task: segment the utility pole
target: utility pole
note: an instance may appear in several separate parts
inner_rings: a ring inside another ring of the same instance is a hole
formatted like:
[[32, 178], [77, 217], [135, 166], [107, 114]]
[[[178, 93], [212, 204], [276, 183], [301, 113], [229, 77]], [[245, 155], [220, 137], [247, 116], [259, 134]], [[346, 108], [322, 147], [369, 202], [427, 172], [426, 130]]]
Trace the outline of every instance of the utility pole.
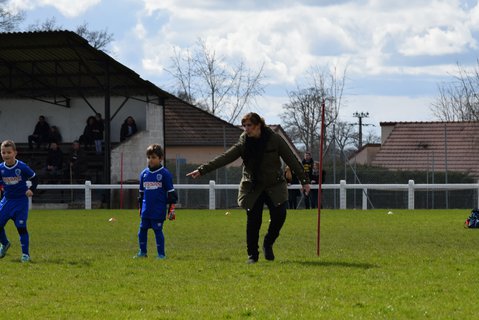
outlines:
[[362, 127], [363, 125], [362, 120], [363, 118], [367, 118], [369, 117], [369, 113], [367, 112], [355, 112], [354, 111], [353, 116], [358, 118], [359, 130], [358, 145], [358, 149], [361, 149], [362, 147]]

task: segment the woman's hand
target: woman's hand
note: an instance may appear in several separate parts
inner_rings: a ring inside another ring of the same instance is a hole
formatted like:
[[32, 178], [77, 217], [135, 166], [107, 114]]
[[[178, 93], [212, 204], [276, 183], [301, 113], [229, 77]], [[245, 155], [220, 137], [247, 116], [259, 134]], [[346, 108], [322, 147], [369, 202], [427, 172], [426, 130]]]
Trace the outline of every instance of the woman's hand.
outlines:
[[191, 172], [186, 174], [186, 176], [191, 177], [194, 179], [202, 175], [201, 174], [199, 171], [200, 170], [195, 170]]

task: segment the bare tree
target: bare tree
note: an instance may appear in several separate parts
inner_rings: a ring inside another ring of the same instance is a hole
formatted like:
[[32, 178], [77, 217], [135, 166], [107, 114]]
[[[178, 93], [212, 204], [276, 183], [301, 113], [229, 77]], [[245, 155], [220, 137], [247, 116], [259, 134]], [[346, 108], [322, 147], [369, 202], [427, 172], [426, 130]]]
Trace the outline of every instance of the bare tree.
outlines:
[[435, 101], [432, 105], [431, 109], [434, 115], [441, 120], [446, 121], [479, 121], [479, 62], [478, 60], [478, 66], [471, 70], [468, 70], [459, 65], [457, 66], [458, 70], [452, 81], [442, 83], [438, 86], [439, 94]]
[[262, 73], [264, 64], [261, 66], [259, 71], [254, 73], [246, 68], [243, 62], [241, 62], [236, 70], [237, 79], [232, 84], [232, 99], [228, 123], [229, 122], [233, 123], [245, 110], [250, 102], [254, 100], [257, 96], [261, 96], [264, 92], [264, 87], [261, 82], [263, 78]]
[[188, 50], [183, 53], [175, 49], [170, 68], [166, 70], [174, 77], [178, 91], [183, 92], [188, 99], [187, 101], [198, 105], [213, 114], [222, 118], [233, 124], [243, 112], [254, 102], [256, 97], [264, 94], [264, 87], [262, 83], [263, 78], [262, 74], [263, 68], [262, 66], [259, 71], [254, 72], [246, 67], [243, 61], [240, 61], [237, 66], [233, 66], [227, 63], [226, 59], [217, 56], [216, 52], [208, 48], [205, 42], [201, 39], [199, 39], [192, 53]]
[[236, 73], [230, 74], [227, 69], [222, 66], [220, 59], [216, 57], [216, 51], [210, 51], [206, 46], [205, 42], [200, 39], [199, 42], [199, 49], [193, 59], [194, 67], [194, 74], [206, 84], [205, 86], [199, 88], [199, 90], [205, 103], [208, 107], [208, 111], [213, 114], [218, 114], [220, 110], [223, 101], [231, 89], [231, 87], [228, 83], [230, 80], [230, 75], [233, 79], [230, 81], [233, 82], [236, 77]]
[[87, 40], [91, 46], [97, 49], [102, 51], [109, 52], [108, 46], [114, 39], [113, 34], [108, 32], [106, 28], [103, 30], [93, 30], [89, 29], [88, 24], [85, 22], [77, 27], [75, 32]]
[[313, 151], [313, 146], [319, 136], [321, 116], [321, 110], [322, 100], [325, 96], [323, 91], [319, 88], [310, 87], [312, 88], [302, 89], [298, 88], [297, 91], [288, 92], [289, 98], [290, 101], [283, 106], [286, 111], [282, 114], [279, 115], [283, 122], [283, 126], [286, 131], [294, 141], [304, 145], [306, 149]]
[[60, 30], [61, 26], [58, 25], [55, 17], [50, 17], [52, 18], [47, 18], [43, 21], [38, 21], [35, 23], [28, 26], [27, 30], [31, 32], [42, 31], [53, 31]]
[[196, 104], [194, 98], [196, 95], [193, 88], [192, 82], [194, 77], [193, 70], [194, 72], [192, 56], [188, 49], [185, 54], [182, 55], [180, 51], [174, 48], [174, 56], [170, 58], [172, 62], [172, 70], [165, 70], [169, 73], [175, 78], [176, 84], [178, 88], [177, 92], [177, 96], [186, 101], [192, 104]]
[[20, 24], [25, 18], [25, 13], [22, 11], [17, 12], [13, 12], [7, 8], [6, 3], [7, 5], [7, 0], [0, 0], [0, 32], [10, 32], [16, 30]]
[[337, 156], [342, 157], [340, 156], [344, 155], [346, 150], [355, 146], [355, 142], [357, 141], [357, 133], [355, 130], [355, 125], [353, 124], [342, 121], [336, 121], [334, 125], [334, 132], [333, 130], [328, 134], [329, 140], [335, 139]]
[[[85, 22], [76, 28], [75, 33], [86, 39], [93, 48], [104, 51], [109, 53], [108, 46], [114, 39], [112, 33], [108, 33], [107, 29], [98, 31], [92, 30], [89, 29], [88, 24]], [[64, 29], [61, 25], [58, 25], [55, 17], [50, 17], [41, 22], [37, 22], [28, 26], [28, 31], [55, 31]]]
[[368, 130], [370, 131], [366, 132], [365, 141], [366, 144], [380, 144], [381, 142], [381, 138], [379, 135], [378, 136], [374, 130]]
[[306, 88], [301, 88], [298, 86], [297, 90], [288, 92], [290, 102], [283, 105], [284, 111], [280, 116], [283, 122], [283, 126], [295, 143], [303, 144], [305, 148], [314, 152], [319, 149], [319, 141], [321, 126], [321, 103], [325, 100], [325, 127], [327, 128], [338, 119], [339, 111], [342, 104], [343, 93], [345, 84], [346, 69], [338, 76], [336, 67], [329, 71], [323, 71], [318, 68], [311, 68], [308, 79]]

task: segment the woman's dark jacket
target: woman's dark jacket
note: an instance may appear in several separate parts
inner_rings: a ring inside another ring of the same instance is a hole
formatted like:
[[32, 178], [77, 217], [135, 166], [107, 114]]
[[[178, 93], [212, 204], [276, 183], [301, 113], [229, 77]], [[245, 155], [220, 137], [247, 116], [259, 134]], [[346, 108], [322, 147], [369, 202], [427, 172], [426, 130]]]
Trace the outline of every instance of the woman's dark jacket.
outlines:
[[202, 165], [198, 169], [202, 176], [203, 175], [226, 165], [234, 161], [240, 157], [243, 159], [243, 170], [238, 195], [238, 205], [243, 208], [247, 209], [251, 209], [261, 193], [266, 192], [275, 205], [279, 205], [288, 200], [287, 183], [284, 177], [281, 159], [290, 167], [299, 180], [302, 185], [309, 184], [309, 179], [304, 172], [302, 165], [282, 137], [273, 132], [270, 128], [266, 127], [261, 130], [268, 130], [268, 138], [264, 152], [258, 165], [255, 174], [247, 164], [245, 145], [247, 138], [246, 133], [241, 134], [238, 142], [222, 154], [207, 163]]

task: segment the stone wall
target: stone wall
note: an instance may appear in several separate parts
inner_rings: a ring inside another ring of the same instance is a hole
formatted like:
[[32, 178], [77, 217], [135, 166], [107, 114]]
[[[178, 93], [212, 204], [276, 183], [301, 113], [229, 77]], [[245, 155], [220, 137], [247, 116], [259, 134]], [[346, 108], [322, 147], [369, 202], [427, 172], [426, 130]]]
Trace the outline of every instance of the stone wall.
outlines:
[[146, 108], [146, 130], [141, 131], [111, 151], [111, 183], [115, 184], [120, 183], [121, 177], [121, 164], [123, 164], [123, 182], [138, 182], [140, 172], [147, 166], [146, 153], [146, 149], [150, 144], [157, 143], [164, 147], [163, 107], [155, 104], [148, 104]]

